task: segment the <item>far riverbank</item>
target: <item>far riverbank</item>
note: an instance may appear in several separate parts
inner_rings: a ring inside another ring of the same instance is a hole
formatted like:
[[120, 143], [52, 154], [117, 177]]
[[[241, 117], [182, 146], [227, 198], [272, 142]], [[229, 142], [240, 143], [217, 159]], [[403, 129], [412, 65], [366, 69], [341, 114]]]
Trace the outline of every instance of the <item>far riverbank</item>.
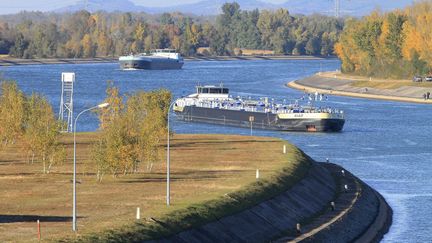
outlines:
[[[108, 57], [86, 58], [52, 58], [24, 59], [8, 57], [0, 58], [0, 66], [25, 65], [55, 64], [76, 64], [99, 63], [113, 63], [118, 62], [118, 57]], [[188, 57], [184, 57], [185, 61], [208, 61], [241, 60], [313, 60], [334, 59], [335, 57], [304, 56], [285, 56], [280, 56], [208, 56]]]
[[381, 80], [374, 80], [367, 78], [353, 77], [342, 75], [338, 72], [328, 72], [324, 73], [317, 73], [316, 75], [301, 79], [289, 82], [287, 86], [292, 88], [309, 92], [316, 92], [341, 96], [347, 96], [359, 98], [375, 99], [395, 101], [417, 103], [432, 104], [432, 99], [424, 99], [422, 96], [428, 92], [432, 93], [432, 84], [426, 83], [419, 84], [406, 80], [401, 81]]

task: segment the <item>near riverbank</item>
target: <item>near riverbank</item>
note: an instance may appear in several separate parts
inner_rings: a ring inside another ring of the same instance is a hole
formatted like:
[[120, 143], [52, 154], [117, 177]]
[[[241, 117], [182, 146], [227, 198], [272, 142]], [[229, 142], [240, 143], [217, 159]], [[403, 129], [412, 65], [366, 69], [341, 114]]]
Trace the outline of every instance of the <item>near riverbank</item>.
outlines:
[[[77, 177], [78, 235], [71, 231], [73, 139], [72, 134], [64, 134], [60, 142], [66, 146], [66, 161], [54, 165], [49, 174], [42, 174], [42, 164], [37, 160], [33, 163], [29, 163], [27, 154], [21, 152], [23, 144], [17, 143], [0, 149], [0, 189], [3, 193], [4, 199], [0, 204], [0, 242], [37, 242], [37, 232], [36, 221], [41, 220], [42, 240], [56, 240], [65, 238], [69, 241], [80, 235], [100, 237], [112, 236], [108, 229], [113, 230], [119, 235], [128, 231], [138, 235], [128, 239], [143, 237], [143, 230], [161, 236], [168, 231], [157, 222], [171, 222], [180, 220], [171, 231], [189, 227], [231, 214], [243, 210], [288, 188], [303, 178], [310, 166], [310, 159], [295, 147], [279, 139], [271, 138], [230, 135], [197, 135], [177, 134], [172, 137], [171, 144], [171, 204], [168, 208], [165, 203], [166, 183], [166, 170], [165, 155], [161, 155], [160, 160], [154, 163], [140, 163], [136, 173], [114, 177], [106, 174], [100, 184], [96, 180], [96, 165], [91, 152], [98, 137], [98, 133], [77, 133]], [[274, 182], [269, 190], [259, 190], [267, 181]], [[141, 209], [141, 220], [136, 220], [137, 206]], [[287, 154], [282, 153], [283, 144], [287, 146]], [[259, 169], [259, 181], [256, 180], [256, 169]], [[284, 180], [275, 181], [281, 175], [285, 175]], [[199, 209], [204, 210], [198, 215], [193, 214]], [[140, 231], [136, 230], [138, 226], [143, 226]], [[166, 145], [164, 140], [160, 146]], [[195, 211], [186, 208], [192, 207]]]
[[[118, 62], [118, 57], [94, 58], [55, 58], [33, 59], [23, 59], [8, 57], [0, 58], [0, 66], [25, 65], [57, 64], [77, 64], [100, 63], [113, 63]], [[328, 59], [328, 57], [304, 56], [213, 56], [201, 56], [199, 57], [185, 57], [184, 59], [187, 61], [213, 61], [236, 60], [317, 60]]]
[[432, 104], [432, 94], [430, 99], [424, 99], [424, 95], [428, 93], [432, 93], [432, 83], [417, 83], [407, 80], [380, 80], [369, 78], [343, 75], [339, 72], [326, 72], [324, 73], [319, 73], [313, 76], [302, 79], [289, 82], [287, 86], [307, 92], [317, 92], [327, 94], [361, 98], [376, 99], [396, 101], [418, 103]]
[[[165, 238], [156, 240], [162, 242], [216, 242], [300, 242], [379, 242], [390, 227], [392, 220], [392, 210], [380, 194], [340, 166], [328, 163], [316, 163], [315, 161], [305, 177], [290, 189], [269, 200], [263, 202], [243, 211], [214, 221], [196, 228], [190, 229]], [[167, 227], [173, 226], [168, 223]]]
[[[90, 151], [98, 133], [81, 133], [77, 135], [78, 185], [78, 235], [71, 232], [70, 201], [70, 193], [71, 163], [70, 155], [66, 162], [55, 166], [50, 174], [40, 174], [40, 164], [27, 164], [26, 157], [19, 153], [19, 143], [7, 148], [0, 153], [3, 168], [0, 174], [0, 188], [8, 199], [3, 201], [0, 214], [0, 240], [5, 241], [37, 241], [36, 220], [41, 220], [42, 240], [90, 242], [142, 242], [146, 240], [192, 242], [242, 241], [246, 242], [281, 241], [301, 241], [339, 242], [354, 241], [369, 242], [379, 240], [387, 231], [391, 223], [392, 210], [379, 194], [345, 169], [331, 163], [317, 163], [297, 148], [279, 139], [271, 138], [228, 135], [175, 135], [172, 140], [171, 194], [172, 204], [168, 207], [164, 204], [165, 194], [165, 168], [163, 163], [144, 166], [136, 173], [118, 178], [106, 177], [102, 183], [96, 183]], [[69, 133], [61, 140], [67, 147], [67, 154], [71, 155], [72, 141]], [[136, 219], [136, 207], [141, 207], [141, 219]], [[285, 144], [287, 153], [282, 153]], [[300, 231], [295, 230], [300, 222]]]

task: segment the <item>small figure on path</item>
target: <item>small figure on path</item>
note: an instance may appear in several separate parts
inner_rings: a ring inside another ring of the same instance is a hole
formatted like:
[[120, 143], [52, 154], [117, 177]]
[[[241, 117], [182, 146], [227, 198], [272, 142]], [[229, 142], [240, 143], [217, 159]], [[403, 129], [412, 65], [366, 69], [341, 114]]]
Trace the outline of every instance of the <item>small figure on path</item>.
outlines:
[[296, 226], [296, 230], [298, 234], [301, 234], [301, 227], [300, 223], [297, 223]]

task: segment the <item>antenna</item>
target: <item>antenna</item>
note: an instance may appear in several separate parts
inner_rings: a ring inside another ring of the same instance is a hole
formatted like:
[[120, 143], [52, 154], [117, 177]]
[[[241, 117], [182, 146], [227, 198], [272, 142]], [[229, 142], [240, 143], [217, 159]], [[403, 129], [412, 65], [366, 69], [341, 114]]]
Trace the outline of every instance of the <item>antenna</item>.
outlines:
[[73, 85], [75, 81], [75, 73], [71, 73], [63, 72], [62, 75], [62, 89], [60, 105], [59, 116], [59, 120], [67, 123], [67, 126], [63, 126], [61, 131], [64, 132], [72, 132], [73, 130], [72, 124], [73, 118]]
[[335, 17], [338, 18], [340, 17], [340, 0], [335, 0], [334, 4], [335, 4], [334, 8], [335, 6], [334, 12], [335, 10]]

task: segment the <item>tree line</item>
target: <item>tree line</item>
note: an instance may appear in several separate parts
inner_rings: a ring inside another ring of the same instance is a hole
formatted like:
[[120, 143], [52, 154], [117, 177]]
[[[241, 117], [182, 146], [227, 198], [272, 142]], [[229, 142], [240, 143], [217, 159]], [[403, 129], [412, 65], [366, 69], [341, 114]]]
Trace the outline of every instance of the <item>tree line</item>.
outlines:
[[[165, 148], [163, 139], [167, 136], [167, 120], [168, 110], [171, 100], [171, 93], [164, 89], [147, 92], [140, 91], [124, 96], [120, 95], [119, 89], [110, 84], [107, 89], [106, 101], [110, 106], [99, 111], [100, 125], [99, 131], [95, 135], [96, 139], [88, 163], [88, 168], [94, 168], [97, 180], [102, 181], [104, 175], [110, 174], [115, 177], [138, 171], [139, 165], [146, 162], [145, 170], [151, 171], [153, 164], [162, 160]], [[64, 123], [57, 120], [50, 104], [44, 96], [34, 93], [26, 96], [18, 87], [16, 82], [8, 81], [1, 82], [0, 97], [0, 150], [8, 146], [19, 143], [16, 149], [21, 149], [29, 164], [40, 162], [44, 173], [49, 173], [54, 165], [64, 163], [66, 156], [65, 145], [60, 141], [61, 135], [60, 131]]]
[[383, 14], [376, 11], [370, 15], [359, 20], [355, 19], [347, 20], [345, 28], [340, 37], [339, 42], [335, 45], [335, 50], [342, 62], [342, 71], [348, 73], [353, 73], [361, 75], [376, 76], [388, 78], [412, 78], [413, 75], [422, 75], [431, 74], [432, 70], [432, 46], [430, 43], [432, 36], [431, 28], [432, 24], [432, 3], [427, 1], [423, 1], [415, 3], [403, 10], [398, 10]]
[[196, 56], [198, 47], [209, 47], [206, 55], [234, 55], [236, 49], [258, 49], [273, 50], [276, 54], [297, 55], [333, 55], [333, 47], [344, 24], [344, 20], [320, 15], [304, 16], [293, 16], [285, 9], [279, 9], [275, 11], [263, 10], [242, 11], [237, 2], [223, 4], [222, 13], [215, 18], [193, 17], [178, 13], [166, 13], [159, 15], [151, 15], [143, 13], [110, 13], [102, 12], [90, 13], [86, 11], [81, 11], [70, 14], [63, 14], [32, 12], [25, 12], [10, 16], [0, 16], [0, 54], [9, 54], [14, 57], [27, 58], [66, 57], [96, 57], [117, 56], [132, 53], [147, 52], [152, 49], [165, 48], [172, 48], [187, 56]]

